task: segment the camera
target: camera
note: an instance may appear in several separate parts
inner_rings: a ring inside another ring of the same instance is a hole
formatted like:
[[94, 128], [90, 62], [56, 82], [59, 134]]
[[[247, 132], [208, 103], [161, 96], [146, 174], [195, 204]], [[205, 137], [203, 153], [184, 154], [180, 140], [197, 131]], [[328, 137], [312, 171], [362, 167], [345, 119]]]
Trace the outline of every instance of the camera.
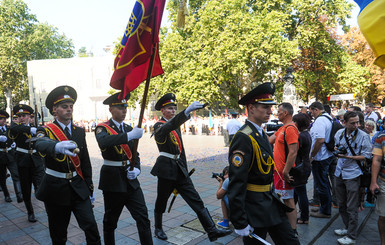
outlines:
[[379, 189], [375, 189], [374, 192], [375, 197], [376, 196], [380, 194], [380, 190]]
[[216, 178], [219, 177], [223, 180], [224, 180], [224, 176], [223, 173], [216, 173], [212, 172], [212, 178]]
[[281, 126], [282, 128], [283, 124], [266, 124], [266, 131], [277, 131]]
[[339, 154], [343, 155], [347, 154], [347, 149], [343, 146], [338, 146], [337, 150], [336, 150], [332, 153], [336, 156]]

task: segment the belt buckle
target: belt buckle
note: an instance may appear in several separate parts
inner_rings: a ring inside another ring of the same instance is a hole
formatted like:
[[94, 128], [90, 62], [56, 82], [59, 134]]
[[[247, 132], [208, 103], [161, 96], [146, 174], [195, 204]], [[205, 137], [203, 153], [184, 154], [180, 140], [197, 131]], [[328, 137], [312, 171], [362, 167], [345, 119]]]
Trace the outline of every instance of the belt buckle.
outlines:
[[32, 155], [33, 153], [33, 149], [29, 149], [28, 151], [29, 152], [27, 153]]
[[68, 172], [70, 173], [66, 173], [66, 179], [72, 179], [73, 177], [73, 172]]
[[127, 166], [127, 161], [125, 160], [123, 161], [122, 162], [122, 166]]

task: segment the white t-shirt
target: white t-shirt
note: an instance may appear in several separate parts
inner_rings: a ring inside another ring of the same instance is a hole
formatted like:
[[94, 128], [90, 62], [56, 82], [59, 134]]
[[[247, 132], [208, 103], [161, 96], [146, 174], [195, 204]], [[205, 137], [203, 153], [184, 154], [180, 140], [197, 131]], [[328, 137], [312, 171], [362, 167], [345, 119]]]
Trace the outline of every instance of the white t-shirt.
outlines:
[[[325, 139], [325, 142], [329, 142], [330, 138], [331, 128], [332, 130], [332, 124], [331, 120], [327, 119], [332, 117], [328, 113], [324, 113], [321, 115], [326, 115], [328, 118], [320, 115], [315, 121], [312, 126], [310, 130], [310, 134], [312, 139], [312, 146], [311, 148], [313, 149], [316, 139], [323, 138]], [[328, 151], [325, 144], [322, 144], [322, 146], [316, 155], [314, 159], [314, 160], [319, 161], [324, 160], [332, 156], [332, 152]]]
[[374, 120], [375, 123], [377, 123], [378, 119], [379, 119], [377, 113], [376, 114], [373, 110], [370, 114], [365, 116], [365, 121], [370, 118]]
[[228, 123], [227, 125], [227, 129], [229, 133], [229, 135], [234, 135], [242, 126], [242, 125], [239, 121], [235, 119], [231, 119]]

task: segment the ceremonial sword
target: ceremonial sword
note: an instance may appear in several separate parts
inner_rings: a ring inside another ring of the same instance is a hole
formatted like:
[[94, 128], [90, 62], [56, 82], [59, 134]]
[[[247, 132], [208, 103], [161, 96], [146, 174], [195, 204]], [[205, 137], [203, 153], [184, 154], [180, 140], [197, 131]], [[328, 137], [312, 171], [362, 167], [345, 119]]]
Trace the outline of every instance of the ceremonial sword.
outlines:
[[249, 233], [249, 237], [254, 238], [266, 245], [271, 245], [271, 244], [257, 235], [255, 233], [251, 232]]
[[[179, 193], [176, 188], [175, 190], [174, 188], [173, 193], [174, 195], [171, 201], [168, 209], [168, 213], [170, 213], [172, 206], [176, 198]], [[190, 176], [195, 172], [195, 168], [191, 169], [188, 175]]]

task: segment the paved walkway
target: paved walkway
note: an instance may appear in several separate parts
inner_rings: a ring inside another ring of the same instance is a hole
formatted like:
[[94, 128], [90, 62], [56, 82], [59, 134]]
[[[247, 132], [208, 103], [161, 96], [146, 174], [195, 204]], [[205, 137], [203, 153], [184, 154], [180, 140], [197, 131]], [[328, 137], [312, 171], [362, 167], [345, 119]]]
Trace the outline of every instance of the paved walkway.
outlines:
[[[212, 172], [221, 172], [223, 167], [227, 165], [227, 152], [228, 148], [224, 147], [223, 138], [218, 136], [195, 136], [187, 135], [183, 136], [189, 168], [195, 168], [196, 170], [192, 177], [193, 182], [196, 188], [215, 221], [221, 219], [220, 201], [216, 199], [215, 195], [219, 182], [211, 178]], [[24, 203], [17, 204], [10, 177], [7, 182], [13, 202], [5, 203], [2, 192], [0, 195], [0, 244], [51, 244], [48, 228], [48, 222], [43, 203], [33, 198], [33, 203], [38, 223], [28, 223]], [[170, 213], [164, 214], [164, 229], [169, 238], [167, 242], [154, 238], [154, 244], [210, 244], [208, 239], [195, 214], [182, 198], [178, 196]], [[142, 172], [139, 177], [149, 212], [149, 216], [153, 227], [153, 213], [156, 196], [156, 189], [157, 179], [149, 173], [158, 154], [154, 140], [149, 138], [149, 134], [145, 134], [139, 143], [139, 151], [142, 163]], [[332, 224], [341, 220], [338, 216], [338, 211], [334, 209], [332, 219], [311, 219], [309, 225], [300, 225], [298, 229], [300, 236], [301, 244], [327, 244], [318, 242], [314, 238], [327, 239], [333, 244], [337, 244], [336, 237], [332, 232]], [[121, 215], [116, 233], [116, 244], [139, 244], [139, 239], [135, 223], [128, 211], [124, 210]], [[369, 218], [358, 239], [357, 244], [379, 244], [379, 238], [377, 226], [377, 216], [367, 211], [360, 214], [360, 219]], [[102, 164], [102, 159], [93, 134], [88, 132], [87, 137], [88, 146], [93, 166], [93, 175], [94, 185], [98, 186], [100, 168]], [[68, 244], [85, 244], [85, 237], [83, 231], [78, 228], [76, 220], [73, 216], [68, 229]], [[102, 223], [104, 211], [102, 194], [100, 190], [95, 190], [95, 199], [94, 213], [102, 236]], [[242, 244], [241, 239], [233, 232], [228, 236], [217, 240], [215, 244]], [[308, 184], [309, 196], [312, 191], [312, 180]]]

